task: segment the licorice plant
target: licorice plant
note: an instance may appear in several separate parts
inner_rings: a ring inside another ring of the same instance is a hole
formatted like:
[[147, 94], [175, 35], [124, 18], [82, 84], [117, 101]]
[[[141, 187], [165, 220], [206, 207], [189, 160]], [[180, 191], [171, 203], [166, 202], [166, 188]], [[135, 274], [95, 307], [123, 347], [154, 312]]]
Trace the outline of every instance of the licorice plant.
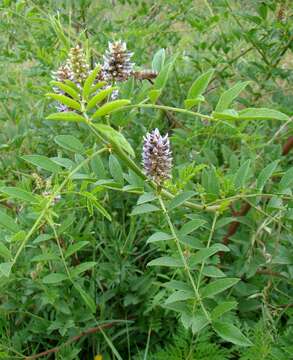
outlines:
[[[130, 60], [132, 54], [127, 51], [125, 42], [111, 42], [104, 58], [104, 63], [90, 70], [80, 45], [70, 49], [69, 60], [56, 71], [52, 84], [54, 92], [46, 95], [58, 102], [58, 112], [49, 115], [46, 120], [55, 121], [73, 122], [89, 129], [96, 137], [99, 148], [70, 172], [48, 201], [46, 207], [50, 206], [49, 202], [62, 190], [83, 165], [96, 155], [110, 152], [110, 170], [115, 180], [101, 180], [93, 185], [103, 188], [133, 193], [141, 195], [130, 216], [138, 216], [154, 212], [162, 214], [168, 231], [157, 231], [146, 240], [150, 247], [158, 246], [163, 256], [150, 260], [147, 266], [173, 270], [173, 275], [161, 275], [170, 280], [160, 283], [161, 289], [157, 295], [163, 308], [177, 312], [184, 326], [196, 333], [209, 326], [225, 340], [241, 346], [250, 346], [251, 342], [242, 332], [229, 314], [238, 307], [231, 291], [239, 282], [240, 278], [233, 276], [227, 276], [220, 266], [219, 258], [230, 251], [229, 246], [214, 240], [214, 236], [219, 218], [229, 205], [228, 201], [220, 202], [215, 201], [210, 205], [201, 200], [193, 201], [199, 195], [194, 191], [176, 191], [172, 186], [172, 163], [176, 164], [176, 152], [172, 155], [170, 141], [167, 134], [162, 136], [157, 128], [140, 136], [143, 142], [142, 159], [142, 168], [130, 143], [123, 134], [123, 128], [115, 125], [115, 120], [120, 114], [133, 117], [139, 111], [152, 109], [184, 114], [198, 121], [222, 123], [256, 120], [271, 120], [288, 121], [288, 117], [279, 111], [262, 108], [249, 108], [238, 111], [230, 107], [233, 101], [248, 85], [248, 82], [238, 83], [222, 94], [214, 110], [209, 114], [199, 112], [200, 106], [206, 102], [204, 94], [214, 74], [211, 68], [194, 81], [187, 94], [183, 108], [161, 105], [159, 99], [176, 60], [176, 56], [165, 62], [165, 53], [162, 49], [155, 55], [152, 71], [136, 70]], [[128, 97], [114, 100], [110, 96], [124, 83], [133, 85], [133, 79], [150, 80], [146, 87], [141, 82], [135, 83], [140, 92], [139, 102], [133, 102], [132, 93], [128, 91]], [[100, 213], [110, 219], [112, 215], [95, 200], [94, 195], [89, 195], [93, 184], [89, 186], [87, 193], [94, 203]], [[206, 232], [206, 243], [198, 242], [190, 235], [196, 231]], [[249, 164], [245, 163], [238, 172], [236, 181], [241, 182], [247, 174]], [[181, 210], [182, 222], [174, 224], [172, 220], [172, 212]], [[79, 289], [86, 302], [94, 310], [95, 306], [83, 290]], [[205, 175], [207, 181], [216, 181], [215, 169]], [[266, 170], [267, 177], [271, 176], [277, 164]], [[128, 169], [129, 175], [123, 176], [121, 164]], [[125, 177], [129, 183], [122, 186]], [[185, 217], [183, 208], [187, 212]]]

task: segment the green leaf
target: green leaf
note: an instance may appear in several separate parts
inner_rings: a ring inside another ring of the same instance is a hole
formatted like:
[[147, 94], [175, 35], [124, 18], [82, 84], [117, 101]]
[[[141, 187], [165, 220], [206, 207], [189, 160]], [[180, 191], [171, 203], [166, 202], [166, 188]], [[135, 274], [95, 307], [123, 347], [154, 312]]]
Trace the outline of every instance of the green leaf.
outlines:
[[240, 279], [236, 278], [224, 278], [226, 279], [222, 279], [216, 280], [210, 283], [200, 290], [202, 298], [211, 297], [215, 296], [216, 294], [220, 293], [238, 283]]
[[214, 111], [212, 113], [213, 118], [223, 120], [235, 120], [239, 119], [239, 115], [238, 112], [232, 109], [227, 109], [222, 112], [218, 112]]
[[60, 256], [58, 254], [52, 253], [44, 253], [46, 254], [37, 255], [30, 259], [31, 262], [38, 262], [56, 261], [60, 260]]
[[186, 99], [184, 102], [184, 106], [186, 109], [190, 109], [194, 106], [200, 104], [200, 103], [205, 101], [205, 100], [204, 96], [200, 95], [199, 96], [193, 99]]
[[90, 295], [81, 288], [78, 284], [74, 283], [74, 286], [77, 291], [78, 291], [82, 298], [85, 303], [91, 311], [93, 313], [97, 312], [96, 311], [96, 307], [95, 302]]
[[148, 95], [150, 100], [152, 104], [155, 104], [158, 99], [160, 96], [162, 92], [162, 90], [160, 89], [153, 89], [149, 91]]
[[83, 90], [83, 97], [86, 101], [87, 100], [91, 92], [92, 88], [92, 86], [97, 76], [101, 69], [101, 66], [99, 65], [97, 65], [94, 70], [91, 71], [91, 72], [86, 79], [84, 83]]
[[175, 280], [171, 280], [171, 281], [164, 283], [163, 285], [167, 288], [175, 290], [181, 290], [189, 292], [192, 291], [192, 288], [186, 283], [182, 281]]
[[80, 96], [78, 92], [70, 86], [65, 84], [65, 83], [55, 81], [51, 81], [50, 84], [57, 87], [62, 90], [73, 98], [79, 101], [80, 100]]
[[106, 173], [104, 165], [102, 160], [100, 156], [98, 154], [94, 157], [93, 157], [90, 164], [91, 164], [91, 167], [96, 177], [100, 178], [104, 178], [106, 177]]
[[189, 199], [195, 195], [195, 192], [193, 191], [185, 191], [174, 197], [170, 202], [168, 206], [168, 210], [172, 210], [177, 207], [179, 206]]
[[100, 204], [96, 201], [93, 203], [96, 209], [105, 217], [110, 221], [112, 220], [111, 216], [105, 208]]
[[101, 179], [96, 182], [95, 185], [99, 187], [103, 187], [105, 188], [117, 190], [118, 189], [122, 189], [122, 188], [121, 184], [117, 183], [112, 179]]
[[72, 169], [77, 165], [71, 159], [58, 157], [53, 157], [50, 159], [58, 165], [67, 169]]
[[166, 241], [174, 239], [174, 237], [173, 235], [162, 232], [156, 232], [148, 238], [147, 243], [151, 243], [159, 241]]
[[199, 97], [206, 89], [208, 85], [211, 80], [214, 73], [214, 69], [211, 69], [209, 70], [198, 77], [194, 82], [190, 88], [188, 92], [187, 99], [194, 99]]
[[94, 124], [95, 128], [113, 145], [115, 145], [127, 152], [127, 153], [133, 157], [135, 157], [135, 155], [134, 151], [131, 146], [122, 134], [111, 127], [107, 125], [101, 124]]
[[77, 252], [89, 244], [89, 241], [79, 241], [79, 242], [72, 244], [69, 245], [64, 255], [66, 259], [67, 258], [69, 257], [73, 254]]
[[180, 301], [184, 301], [189, 299], [193, 299], [195, 298], [195, 294], [191, 291], [186, 291], [178, 290], [180, 291], [176, 291], [169, 296], [166, 300], [165, 303], [166, 305], [175, 302]]
[[280, 160], [276, 160], [265, 167], [260, 173], [257, 179], [257, 186], [256, 186], [258, 190], [262, 191], [265, 185], [269, 179], [272, 175], [278, 165], [279, 161]]
[[205, 315], [201, 314], [197, 315], [193, 315], [191, 319], [191, 323], [192, 329], [193, 334], [195, 334], [199, 332], [201, 330], [206, 326], [209, 324], [208, 320]]
[[215, 229], [218, 229], [227, 225], [230, 224], [230, 223], [235, 221], [235, 217], [229, 216], [231, 217], [224, 217], [222, 218], [218, 221], [217, 222]]
[[190, 248], [195, 249], [202, 249], [204, 246], [202, 242], [198, 239], [192, 236], [187, 235], [183, 237], [181, 235], [179, 238], [180, 243], [181, 243]]
[[13, 264], [13, 262], [3, 262], [5, 263], [0, 263], [0, 276], [1, 274], [4, 275], [5, 277], [9, 277], [10, 275]]
[[215, 196], [219, 196], [220, 191], [220, 187], [218, 177], [215, 169], [214, 167], [208, 170], [206, 169], [203, 170], [202, 175], [202, 184], [206, 190], [207, 194], [213, 195]]
[[168, 256], [164, 256], [153, 260], [148, 263], [147, 266], [155, 266], [174, 267], [182, 267], [184, 266], [181, 260], [177, 258], [167, 257]]
[[189, 260], [190, 266], [193, 266], [204, 261], [210, 257], [214, 255], [218, 252], [228, 252], [229, 250], [230, 249], [226, 246], [220, 243], [217, 244], [213, 244], [211, 247], [207, 248], [200, 249], [200, 250], [195, 253], [197, 254], [191, 255]]
[[[270, 209], [277, 209], [279, 210], [284, 209], [284, 205], [281, 197], [274, 196], [273, 195], [267, 204], [267, 208]], [[293, 263], [293, 260], [290, 262]]]
[[107, 85], [107, 82], [105, 81], [101, 81], [97, 83], [91, 88], [91, 89], [90, 93], [94, 93], [98, 90]]
[[64, 83], [69, 86], [77, 92], [81, 91], [80, 90], [80, 89], [75, 82], [72, 81], [68, 79], [66, 79], [65, 78]]
[[37, 203], [38, 201], [37, 197], [31, 193], [20, 188], [16, 187], [2, 187], [1, 189], [0, 187], [0, 192], [2, 192], [12, 198], [16, 198], [22, 200], [26, 202]]
[[158, 211], [161, 209], [156, 206], [151, 204], [144, 204], [134, 207], [130, 215], [132, 216], [134, 215], [138, 215], [151, 212]]
[[130, 104], [131, 102], [131, 101], [126, 99], [123, 99], [119, 100], [115, 100], [111, 102], [109, 102], [100, 107], [94, 114], [92, 117], [93, 120], [97, 119], [96, 118], [104, 116], [109, 114]]
[[[56, 34], [57, 35], [56, 40], [58, 39], [63, 46], [61, 47], [64, 48], [68, 51], [70, 47], [70, 38], [65, 34], [62, 24], [61, 26], [60, 17], [58, 16], [53, 16], [48, 13], [47, 12], [48, 17], [48, 21], [49, 20], [52, 27]], [[44, 61], [46, 59], [47, 61], [48, 54], [44, 53], [40, 54]], [[30, 17], [32, 14], [28, 14], [30, 13], [26, 14]]]
[[88, 111], [95, 107], [98, 104], [110, 95], [117, 87], [109, 87], [109, 88], [99, 91], [88, 103], [87, 108], [86, 106], [86, 111]]
[[236, 188], [243, 188], [245, 185], [249, 177], [250, 171], [251, 160], [249, 159], [243, 163], [237, 171], [235, 175], [234, 183]]
[[208, 277], [217, 278], [221, 278], [226, 276], [220, 269], [214, 266], [205, 266], [203, 270], [203, 275], [207, 276]]
[[58, 145], [70, 151], [72, 151], [76, 153], [83, 153], [86, 151], [85, 150], [82, 143], [75, 137], [71, 135], [59, 135], [55, 137], [54, 140]]
[[293, 185], [293, 167], [292, 167], [286, 171], [286, 172], [282, 177], [280, 181], [279, 186], [280, 190], [283, 191], [292, 187]]
[[206, 221], [201, 219], [194, 219], [196, 220], [192, 220], [183, 225], [179, 232], [179, 236], [182, 237], [194, 231], [200, 227], [204, 224], [206, 223]]
[[50, 172], [57, 173], [61, 171], [61, 169], [59, 165], [58, 165], [53, 161], [45, 156], [41, 155], [26, 155], [22, 156], [22, 159], [36, 166], [46, 170]]
[[1, 255], [4, 259], [9, 260], [12, 258], [12, 255], [10, 251], [3, 243], [3, 242], [0, 241], [0, 257]]
[[106, 210], [97, 200], [95, 195], [90, 192], [84, 191], [79, 193], [81, 194], [79, 195], [85, 196], [94, 207], [105, 217], [110, 221], [111, 221], [111, 217], [109, 213]]
[[237, 307], [237, 302], [235, 301], [226, 301], [228, 302], [223, 302], [219, 304], [212, 310], [211, 315], [212, 320], [214, 321], [221, 317], [221, 316], [227, 312], [228, 312]]
[[152, 68], [154, 71], [159, 73], [163, 67], [165, 62], [166, 55], [165, 53], [165, 49], [161, 48], [163, 49], [159, 49], [155, 54], [152, 61]]
[[81, 111], [81, 107], [80, 103], [64, 95], [52, 93], [48, 93], [47, 96], [65, 105], [66, 105], [70, 108], [76, 110]]
[[263, 2], [261, 3], [260, 3], [257, 10], [260, 16], [265, 20], [266, 20], [268, 13], [268, 5]]
[[178, 302], [167, 305], [163, 304], [162, 307], [166, 308], [166, 309], [174, 311], [180, 313], [182, 315], [184, 313], [188, 313], [189, 311], [188, 307], [186, 303], [187, 302]]
[[119, 162], [115, 156], [111, 154], [109, 157], [109, 169], [112, 176], [115, 181], [123, 185], [124, 181], [123, 173], [122, 168]]
[[0, 209], [0, 226], [1, 226], [5, 228], [14, 233], [16, 233], [20, 230], [18, 224], [13, 220], [14, 219], [2, 211]]
[[87, 121], [84, 117], [80, 115], [73, 112], [60, 112], [56, 113], [53, 113], [46, 117], [47, 120], [61, 121], [78, 122], [82, 122], [86, 123]]
[[236, 84], [230, 89], [224, 92], [221, 96], [215, 109], [216, 112], [222, 112], [227, 109], [228, 109], [233, 100], [241, 93], [250, 82], [249, 81], [247, 82], [240, 82]]
[[122, 191], [131, 193], [140, 194], [144, 191], [143, 187], [142, 186], [132, 185], [127, 185], [123, 187]]
[[229, 323], [217, 322], [213, 322], [213, 327], [217, 334], [222, 338], [227, 341], [240, 346], [251, 346], [252, 344], [250, 340], [246, 337], [243, 334], [238, 328], [233, 325]]
[[51, 273], [43, 278], [42, 281], [45, 284], [58, 284], [62, 282], [63, 281], [68, 279], [68, 276], [66, 274], [62, 273]]
[[159, 75], [157, 77], [154, 82], [154, 86], [153, 86], [155, 90], [162, 90], [165, 86], [166, 84], [170, 73], [176, 58], [175, 56], [169, 63], [164, 65], [160, 71]]
[[276, 110], [269, 109], [265, 108], [248, 108], [243, 110], [239, 111], [239, 119], [244, 120], [271, 120], [288, 121], [289, 117], [285, 114]]
[[35, 244], [39, 244], [37, 243], [43, 242], [49, 240], [53, 238], [53, 235], [51, 234], [41, 234], [37, 236], [37, 238], [32, 242]]
[[73, 278], [77, 276], [82, 273], [91, 269], [95, 266], [97, 265], [97, 263], [92, 261], [90, 262], [85, 262], [80, 264], [75, 267], [70, 269], [71, 275]]
[[148, 202], [155, 200], [158, 197], [153, 193], [144, 193], [144, 194], [140, 196], [137, 202], [137, 205], [140, 205], [145, 203]]

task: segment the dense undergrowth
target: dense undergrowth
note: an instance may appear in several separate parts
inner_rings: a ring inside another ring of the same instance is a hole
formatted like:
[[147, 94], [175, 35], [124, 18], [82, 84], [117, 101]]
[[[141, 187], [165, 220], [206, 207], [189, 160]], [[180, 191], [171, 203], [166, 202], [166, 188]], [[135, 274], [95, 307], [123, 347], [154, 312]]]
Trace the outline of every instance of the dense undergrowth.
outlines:
[[267, 359], [287, 360], [293, 358], [292, 335], [293, 221], [292, 52], [292, 3], [288, 1], [121, 1], [19, 1], [3, 0], [1, 4], [0, 65], [0, 359], [54, 358], [59, 359], [223, 360], [228, 359], [254, 360]]

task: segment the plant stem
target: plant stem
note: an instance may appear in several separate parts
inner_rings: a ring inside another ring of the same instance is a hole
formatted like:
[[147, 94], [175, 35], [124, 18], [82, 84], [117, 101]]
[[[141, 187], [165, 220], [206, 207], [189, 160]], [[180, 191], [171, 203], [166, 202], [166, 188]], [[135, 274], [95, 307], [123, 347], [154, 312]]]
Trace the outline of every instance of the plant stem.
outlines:
[[69, 280], [70, 280], [74, 287], [74, 283], [72, 279], [71, 274], [66, 263], [66, 262], [62, 249], [58, 235], [56, 229], [54, 222], [53, 223], [52, 219], [48, 218], [47, 220], [53, 231], [55, 239], [57, 243], [60, 255], [65, 269]]
[[102, 331], [102, 329], [110, 328], [116, 325], [120, 325], [119, 321], [113, 321], [113, 322], [102, 324], [98, 326], [91, 328], [88, 329], [82, 332], [78, 335], [74, 336], [70, 338], [63, 344], [54, 348], [52, 348], [46, 351], [44, 351], [40, 353], [25, 357], [26, 360], [31, 360], [46, 356], [47, 356], [53, 353], [57, 353], [59, 351], [64, 347], [69, 345], [72, 343], [77, 341], [83, 337], [92, 334]]
[[59, 194], [62, 189], [73, 175], [87, 163], [95, 156], [105, 151], [106, 149], [107, 148], [103, 148], [93, 153], [93, 154], [83, 161], [71, 171], [58, 188], [54, 191], [53, 191], [39, 216], [19, 247], [17, 252], [12, 262], [12, 266], [15, 264], [18, 258], [25, 246], [27, 242], [30, 238], [39, 225], [42, 220], [45, 216], [55, 197]]
[[158, 199], [169, 226], [171, 232], [175, 240], [176, 246], [184, 266], [184, 268], [186, 272], [193, 289], [195, 296], [196, 299], [200, 305], [209, 323], [210, 322], [211, 322], [210, 316], [205, 308], [200, 296], [199, 292], [191, 273], [188, 264], [181, 247], [180, 242], [172, 222], [162, 199], [161, 195], [158, 195]]
[[[121, 160], [143, 180], [147, 180], [150, 186], [157, 192], [158, 187], [156, 183], [148, 179], [148, 178], [144, 173], [128, 155], [119, 147], [113, 143], [111, 143], [112, 149]], [[186, 200], [183, 204], [187, 207], [191, 209], [198, 210], [202, 210], [210, 212], [214, 212], [218, 210], [221, 205], [216, 205], [208, 206], [194, 203]], [[107, 146], [109, 143], [103, 139], [101, 135], [97, 131], [92, 123], [89, 121], [87, 124], [91, 130], [98, 138], [101, 142]], [[173, 199], [175, 196], [165, 189], [162, 189], [161, 193], [165, 198], [169, 199]]]
[[117, 109], [117, 111], [124, 110], [128, 108], [148, 108], [165, 110], [182, 113], [188, 115], [196, 116], [198, 117], [207, 119], [212, 120], [216, 120], [211, 116], [207, 115], [192, 111], [180, 108], [177, 108], [163, 105], [149, 104], [135, 104], [137, 105], [132, 105], [126, 106], [121, 109]]
[[[211, 242], [212, 239], [214, 234], [216, 222], [218, 217], [218, 213], [216, 212], [213, 219], [212, 226], [210, 231], [209, 238], [207, 244], [206, 249], [209, 249]], [[205, 264], [205, 260], [203, 260], [201, 264], [201, 267], [199, 272], [197, 285], [197, 289], [199, 289], [202, 275], [202, 272]]]

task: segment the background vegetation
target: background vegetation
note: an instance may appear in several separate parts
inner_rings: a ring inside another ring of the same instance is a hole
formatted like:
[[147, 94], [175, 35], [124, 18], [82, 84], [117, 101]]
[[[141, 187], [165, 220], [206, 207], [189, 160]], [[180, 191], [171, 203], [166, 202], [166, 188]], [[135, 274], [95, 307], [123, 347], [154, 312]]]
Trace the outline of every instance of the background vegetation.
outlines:
[[[0, 266], [0, 359], [31, 359], [39, 357], [71, 360], [76, 359], [215, 359], [293, 359], [292, 335], [293, 221], [292, 113], [292, 55], [293, 3], [287, 0], [243, 1], [218, 0], [214, 1], [124, 1], [2, 0], [0, 30]], [[150, 107], [131, 107], [98, 120], [122, 133], [135, 154], [134, 162], [140, 167], [143, 136], [154, 128], [159, 128], [162, 134], [169, 133], [173, 155], [173, 178], [164, 185], [173, 200], [163, 198], [169, 214], [162, 212], [150, 184], [139, 176], [108, 142], [105, 151], [99, 140], [86, 124], [50, 121], [45, 118], [55, 112], [54, 103], [44, 95], [52, 91], [51, 74], [67, 59], [69, 49], [81, 43], [92, 67], [101, 62], [109, 41], [120, 39], [126, 42], [138, 70], [153, 69], [165, 74], [161, 83], [131, 79], [119, 85], [121, 97], [137, 104], [146, 99]], [[188, 235], [180, 240], [185, 259], [193, 258], [212, 244], [221, 247], [189, 270], [198, 283], [200, 289], [218, 280], [235, 279], [224, 290], [205, 299], [205, 305], [214, 318], [210, 323], [204, 323], [196, 301], [190, 313], [190, 299], [170, 298], [174, 292], [166, 283], [173, 280], [188, 282], [181, 267], [147, 266], [150, 262], [165, 255], [175, 259], [179, 252], [173, 241], [149, 242], [150, 235], [163, 231], [169, 234], [168, 215], [173, 227]], [[238, 96], [228, 107], [240, 111], [246, 108], [270, 108], [276, 111], [244, 118], [212, 114], [222, 94], [240, 82]], [[215, 70], [203, 94], [206, 101], [192, 108], [193, 114], [187, 114], [185, 107], [190, 87], [197, 78], [211, 69]], [[191, 201], [196, 206], [186, 207], [185, 200]]]

